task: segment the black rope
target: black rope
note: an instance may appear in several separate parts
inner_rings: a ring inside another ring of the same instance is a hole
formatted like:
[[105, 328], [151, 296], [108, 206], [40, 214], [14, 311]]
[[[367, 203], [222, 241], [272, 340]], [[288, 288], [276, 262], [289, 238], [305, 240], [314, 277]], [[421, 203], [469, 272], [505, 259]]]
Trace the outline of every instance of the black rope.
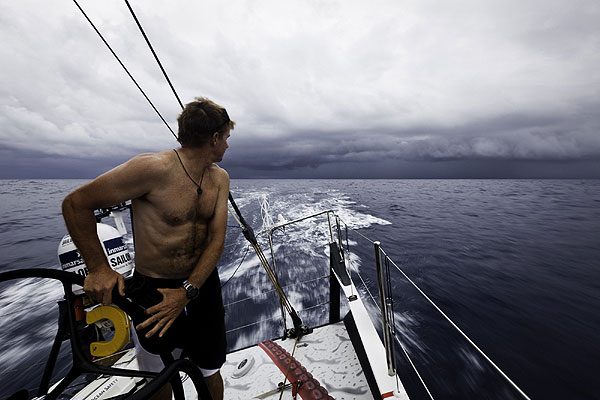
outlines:
[[231, 192], [229, 192], [229, 201], [238, 216], [240, 221], [242, 225], [242, 232], [245, 238], [254, 246], [258, 246], [258, 242], [255, 235], [253, 230], [250, 225], [246, 222], [241, 213], [236, 203], [235, 202]]
[[233, 273], [224, 284], [221, 285], [221, 288], [225, 287], [235, 275], [245, 259], [249, 251], [250, 245], [247, 245], [245, 253], [241, 260], [239, 264]]
[[178, 102], [183, 110], [184, 107], [177, 93], [160, 61], [149, 40], [143, 29], [130, 4], [128, 0], [124, 0], [131, 13], [144, 38], [156, 60], [162, 72], [173, 92]]
[[157, 109], [140, 86], [108, 43], [81, 7], [77, 1], [78, 0], [73, 0], [75, 4], [79, 9], [87, 20], [116, 59], [137, 87], [154, 110], [163, 122], [167, 127], [176, 140], [177, 136]]

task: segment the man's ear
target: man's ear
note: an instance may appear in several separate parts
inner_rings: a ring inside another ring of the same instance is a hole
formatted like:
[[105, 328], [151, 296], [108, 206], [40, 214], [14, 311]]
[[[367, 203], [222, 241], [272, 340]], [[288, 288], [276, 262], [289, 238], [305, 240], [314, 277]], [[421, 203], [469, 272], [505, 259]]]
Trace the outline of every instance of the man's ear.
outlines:
[[214, 133], [213, 134], [211, 138], [211, 142], [212, 144], [216, 144], [219, 137], [219, 133], [218, 131]]

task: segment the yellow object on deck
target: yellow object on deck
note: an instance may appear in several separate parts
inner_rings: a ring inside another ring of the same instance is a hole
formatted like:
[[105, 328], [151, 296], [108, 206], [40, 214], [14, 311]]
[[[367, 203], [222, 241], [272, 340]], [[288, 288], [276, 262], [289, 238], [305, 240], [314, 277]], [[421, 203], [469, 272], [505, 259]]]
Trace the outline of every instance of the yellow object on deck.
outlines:
[[102, 305], [93, 309], [86, 314], [86, 323], [91, 324], [104, 319], [110, 320], [114, 326], [115, 332], [113, 338], [109, 341], [99, 341], [90, 343], [90, 351], [93, 356], [102, 357], [110, 355], [124, 348], [130, 341], [130, 323], [126, 313], [116, 306], [108, 305]]

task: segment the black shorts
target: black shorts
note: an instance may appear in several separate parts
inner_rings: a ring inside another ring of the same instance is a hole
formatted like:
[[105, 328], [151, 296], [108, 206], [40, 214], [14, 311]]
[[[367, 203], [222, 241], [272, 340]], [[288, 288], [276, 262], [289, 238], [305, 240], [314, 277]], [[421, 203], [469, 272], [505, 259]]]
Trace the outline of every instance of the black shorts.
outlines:
[[[220, 280], [216, 267], [200, 289], [198, 298], [189, 302], [185, 309], [172, 325], [163, 337], [159, 338], [157, 333], [150, 338], [146, 338], [145, 334], [152, 329], [153, 325], [137, 331], [140, 343], [145, 350], [154, 354], [162, 354], [172, 351], [177, 348], [183, 349], [185, 355], [201, 368], [206, 369], [219, 369], [225, 361], [226, 349], [226, 339], [224, 319], [224, 309], [222, 300]], [[145, 309], [157, 304], [162, 300], [162, 295], [155, 289], [162, 288], [180, 288], [183, 283], [184, 279], [171, 279], [153, 278], [134, 272], [133, 276], [126, 280], [126, 296]], [[141, 312], [132, 312], [131, 315], [134, 325], [138, 325], [150, 316]]]

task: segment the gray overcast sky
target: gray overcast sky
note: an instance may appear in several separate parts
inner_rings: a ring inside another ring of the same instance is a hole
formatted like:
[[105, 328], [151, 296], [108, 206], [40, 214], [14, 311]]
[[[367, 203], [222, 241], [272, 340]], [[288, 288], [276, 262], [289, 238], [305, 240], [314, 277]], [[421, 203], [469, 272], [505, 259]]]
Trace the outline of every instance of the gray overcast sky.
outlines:
[[[390, 178], [507, 177], [600, 177], [600, 1], [500, 0], [241, 1], [130, 1], [184, 103], [204, 95], [225, 106], [236, 123], [223, 164], [233, 178], [256, 177]], [[0, 178], [93, 177], [138, 153], [176, 147], [177, 143], [70, 0], [5, 0], [0, 3]], [[175, 131], [179, 107], [123, 1], [80, 1], [80, 3]]]

